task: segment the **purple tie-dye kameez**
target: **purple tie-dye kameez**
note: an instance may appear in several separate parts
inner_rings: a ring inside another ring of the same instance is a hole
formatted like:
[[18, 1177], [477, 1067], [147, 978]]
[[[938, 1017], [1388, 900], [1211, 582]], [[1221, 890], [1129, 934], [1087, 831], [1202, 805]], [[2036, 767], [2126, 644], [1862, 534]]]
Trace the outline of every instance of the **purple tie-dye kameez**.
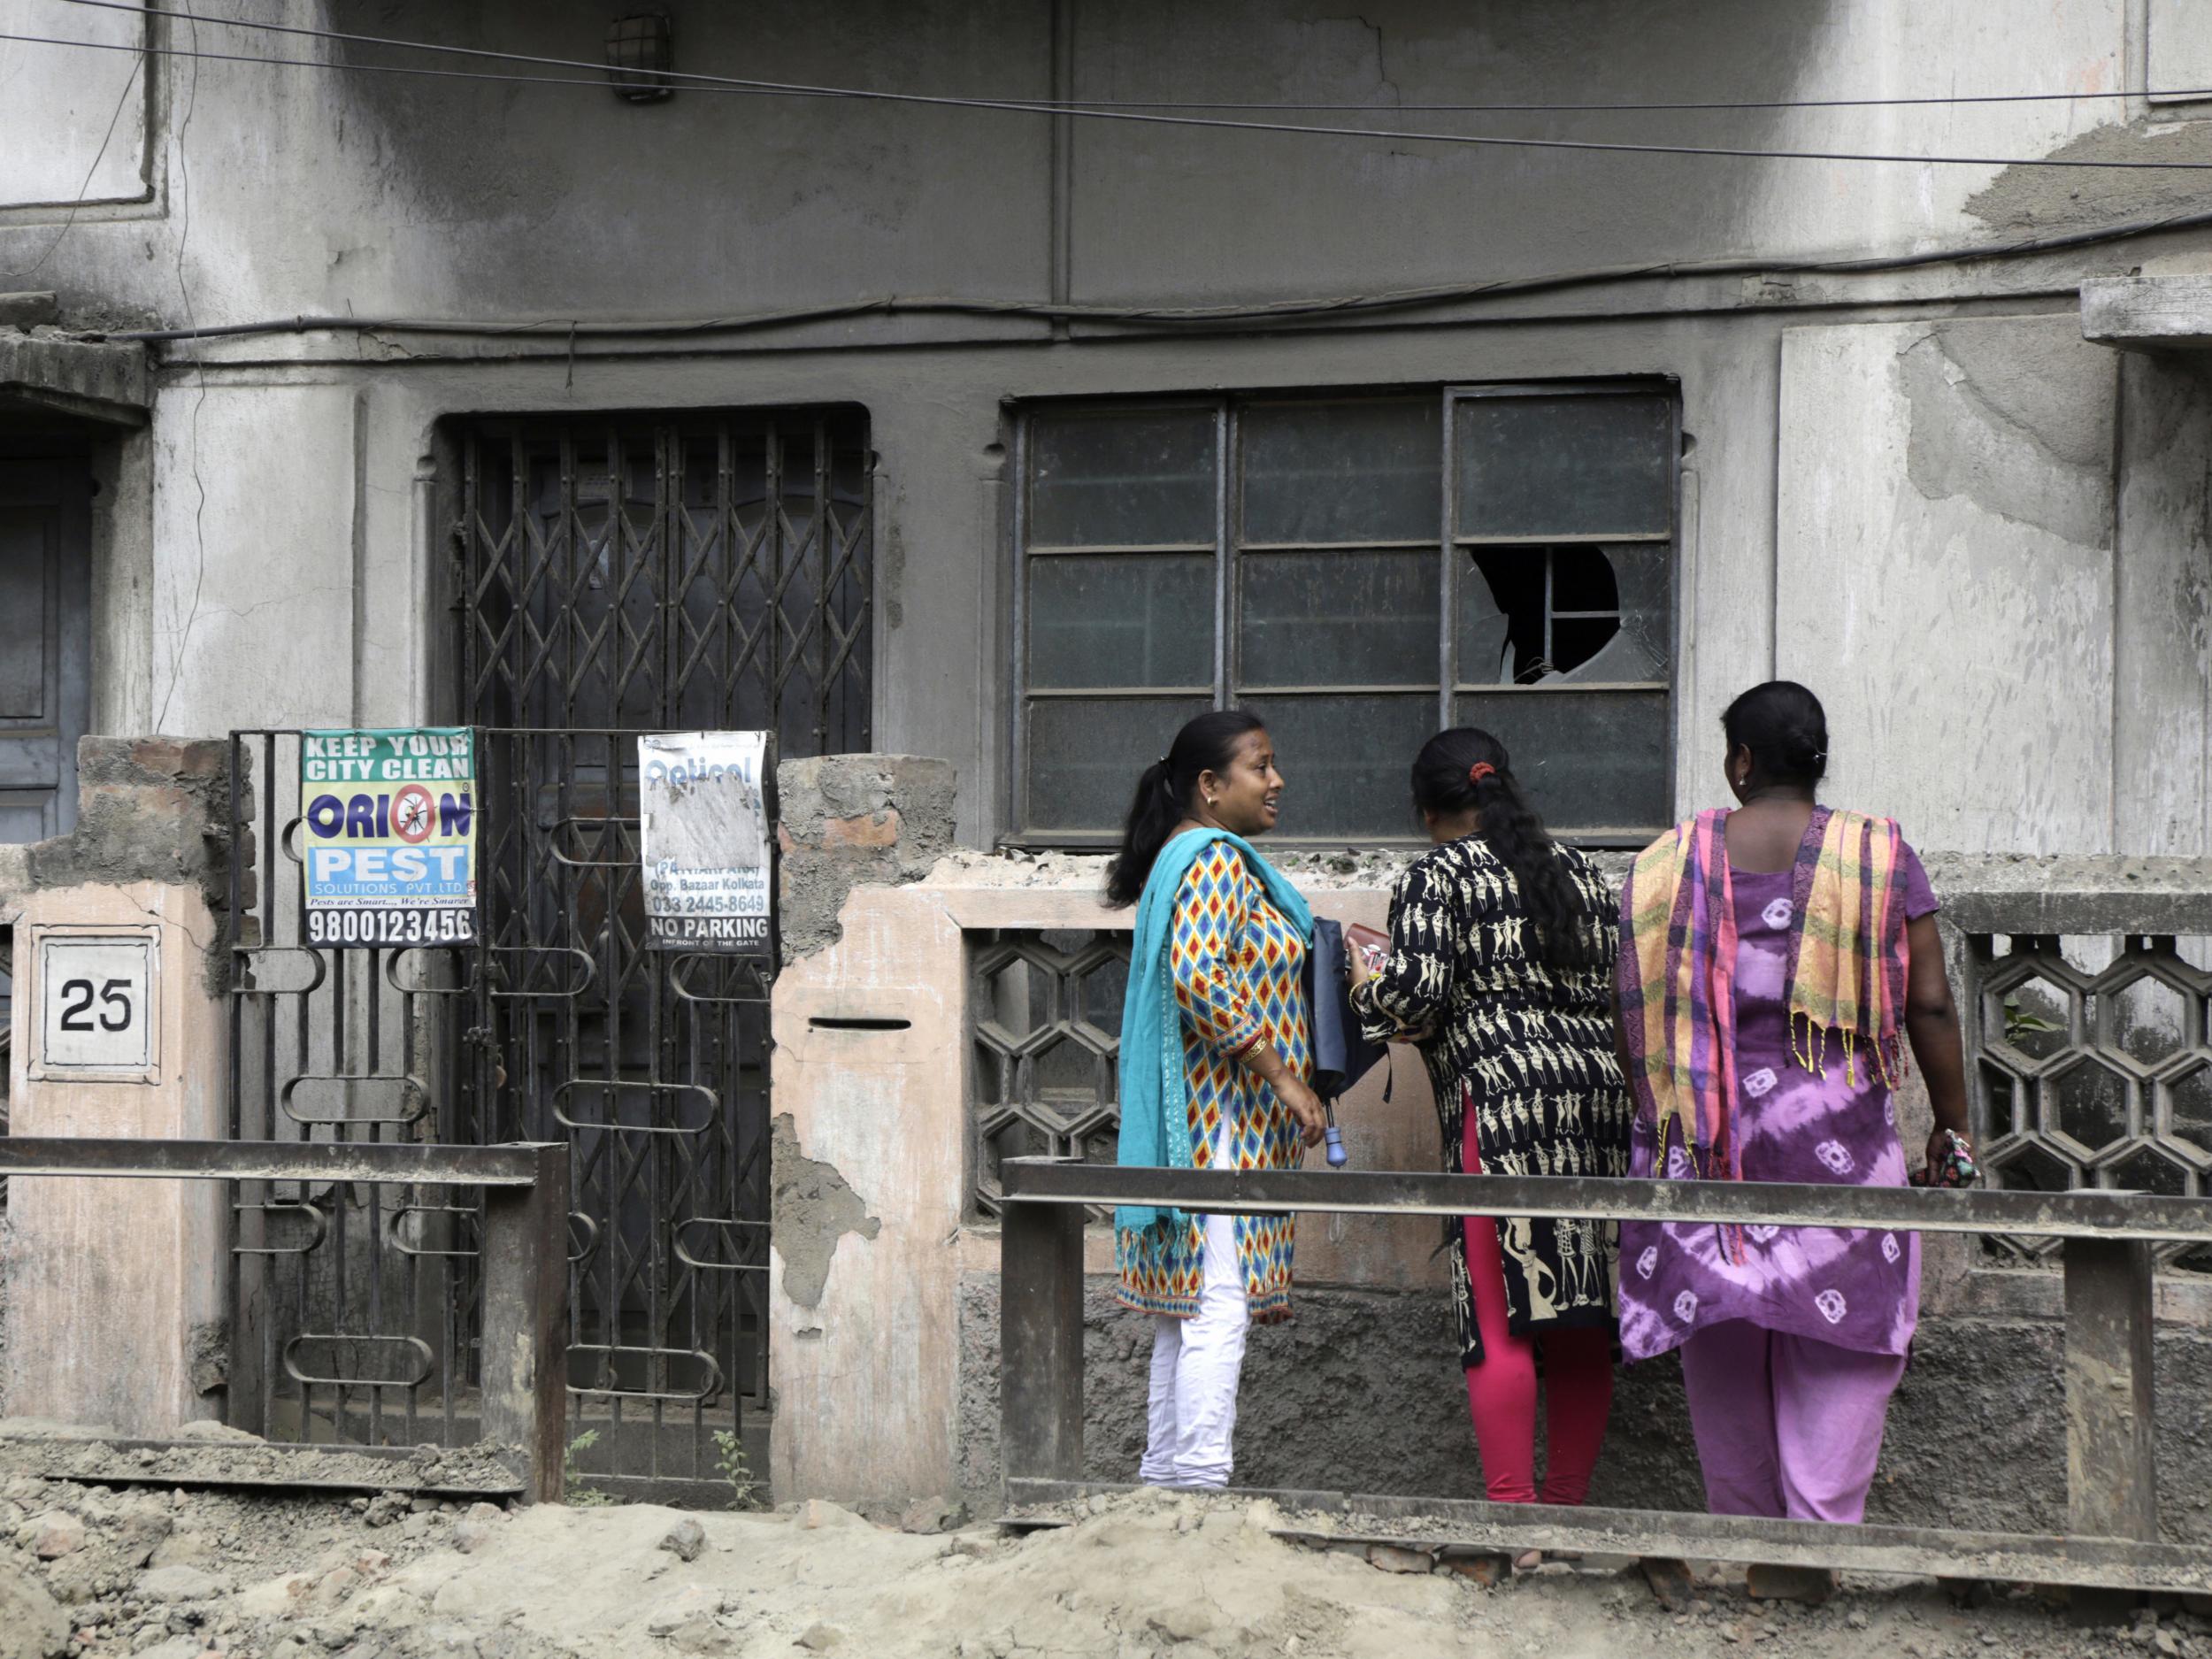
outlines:
[[[1664, 1353], [1700, 1329], [1733, 1319], [1863, 1352], [1902, 1355], [1911, 1340], [1917, 1317], [1919, 1248], [1915, 1233], [1801, 1227], [1746, 1227], [1731, 1237], [1713, 1225], [1623, 1223], [1619, 1262], [1621, 1343], [1632, 1362]], [[1847, 1069], [1839, 1041], [1826, 1044], [1824, 1071], [1808, 1071], [1791, 1054], [1786, 977], [1793, 915], [1791, 872], [1760, 873], [1734, 869], [1730, 873], [1738, 935], [1734, 977], [1734, 1073], [1742, 1179], [1903, 1187], [1908, 1172], [1892, 1092], [1863, 1054]], [[1683, 1178], [1690, 1171], [1678, 1144], [1660, 1170], [1655, 1127], [1640, 1115], [1631, 1132], [1631, 1176]], [[1938, 907], [1918, 859], [1904, 850], [1907, 918], [1930, 914]]]

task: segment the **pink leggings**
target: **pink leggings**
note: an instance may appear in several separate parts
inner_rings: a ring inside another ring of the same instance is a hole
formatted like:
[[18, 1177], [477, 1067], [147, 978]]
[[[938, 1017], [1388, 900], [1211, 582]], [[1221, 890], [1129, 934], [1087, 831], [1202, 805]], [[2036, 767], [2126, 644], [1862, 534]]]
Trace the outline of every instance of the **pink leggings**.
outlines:
[[[1469, 1402], [1489, 1500], [1502, 1502], [1535, 1502], [1534, 1448], [1538, 1388], [1534, 1340], [1509, 1331], [1497, 1223], [1484, 1217], [1468, 1217], [1463, 1224], [1473, 1306], [1483, 1351], [1482, 1361], [1466, 1370]], [[1548, 1455], [1540, 1501], [1548, 1504], [1583, 1504], [1602, 1441], [1613, 1391], [1610, 1328], [1597, 1326], [1553, 1330], [1543, 1335]], [[1464, 1167], [1479, 1172], [1471, 1113]]]

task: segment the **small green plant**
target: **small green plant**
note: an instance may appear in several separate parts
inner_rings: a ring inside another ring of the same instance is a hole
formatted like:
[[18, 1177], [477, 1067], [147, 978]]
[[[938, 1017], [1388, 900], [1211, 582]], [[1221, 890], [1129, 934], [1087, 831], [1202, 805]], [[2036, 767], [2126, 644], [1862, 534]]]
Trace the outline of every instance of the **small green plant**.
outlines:
[[602, 1490], [588, 1487], [581, 1484], [583, 1477], [578, 1463], [579, 1455], [596, 1446], [599, 1437], [597, 1430], [586, 1430], [570, 1441], [565, 1455], [563, 1482], [565, 1501], [570, 1507], [590, 1508], [612, 1506], [617, 1501], [612, 1495]]
[[2064, 1031], [2062, 1025], [2047, 1019], [2023, 1008], [2016, 995], [2006, 997], [2003, 1004], [2004, 1033], [2007, 1041], [2018, 1045], [2024, 1039], [2038, 1033]]
[[733, 1495], [729, 1507], [733, 1509], [750, 1509], [762, 1507], [758, 1494], [759, 1482], [752, 1474], [739, 1435], [734, 1431], [718, 1431], [712, 1437], [717, 1451], [716, 1465], [718, 1471], [732, 1487]]

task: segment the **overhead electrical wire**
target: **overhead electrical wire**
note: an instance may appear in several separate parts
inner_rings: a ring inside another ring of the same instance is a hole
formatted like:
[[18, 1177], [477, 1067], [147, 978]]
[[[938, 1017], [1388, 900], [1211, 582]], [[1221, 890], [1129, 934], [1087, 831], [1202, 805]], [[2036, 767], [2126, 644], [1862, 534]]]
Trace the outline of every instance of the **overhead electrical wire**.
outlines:
[[1731, 258], [1631, 265], [1386, 292], [1217, 306], [1141, 306], [887, 296], [707, 319], [615, 321], [546, 318], [522, 321], [296, 315], [200, 328], [122, 331], [83, 337], [166, 345], [199, 341], [312, 333], [537, 338], [568, 343], [594, 339], [642, 340], [757, 332], [873, 315], [942, 315], [1125, 326], [1196, 328], [1294, 322], [1318, 317], [1384, 315], [1460, 303], [1646, 280], [1870, 274], [2054, 253], [2167, 232], [2212, 227], [2212, 210], [2185, 212], [1972, 247], [1843, 258]]
[[[1176, 114], [887, 91], [652, 71], [656, 76], [680, 81], [698, 90], [987, 110], [1163, 127], [1539, 150], [1682, 155], [1734, 159], [1847, 161], [1906, 165], [2178, 172], [2212, 171], [2212, 161], [1966, 156], [1759, 148], [1479, 134], [1225, 119]], [[439, 71], [412, 66], [281, 58], [2, 33], [0, 38], [50, 45], [347, 72], [364, 71], [517, 83], [605, 86], [606, 65], [585, 61], [496, 52], [173, 12], [165, 15], [189, 20], [428, 51], [459, 52], [505, 61], [593, 70], [592, 79], [494, 75], [473, 71]], [[129, 11], [119, 0], [61, 0], [61, 4]]]
[[[1941, 106], [1961, 104], [2124, 100], [2153, 96], [2147, 89], [1919, 96], [1809, 99], [1412, 104], [1005, 98], [981, 100], [818, 87], [669, 70], [632, 72], [726, 88], [793, 95], [895, 97], [1056, 113], [1119, 110], [1248, 110], [1260, 111], [1482, 113], [1710, 111], [1837, 108]], [[250, 30], [511, 62], [602, 71], [601, 77], [585, 84], [603, 85], [604, 64], [407, 39], [173, 10], [147, 14], [141, 0], [58, 0], [80, 8], [126, 12]], [[2173, 100], [2212, 99], [2212, 88], [2160, 88], [2154, 96]]]

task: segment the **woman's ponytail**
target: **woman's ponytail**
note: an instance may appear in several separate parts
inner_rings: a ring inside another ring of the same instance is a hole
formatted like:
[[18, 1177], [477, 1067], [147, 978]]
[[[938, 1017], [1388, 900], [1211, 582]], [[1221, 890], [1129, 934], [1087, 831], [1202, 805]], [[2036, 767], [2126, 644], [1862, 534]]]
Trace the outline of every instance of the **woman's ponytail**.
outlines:
[[1498, 740], [1480, 728], [1457, 727], [1440, 732], [1425, 744], [1410, 770], [1416, 805], [1427, 811], [1448, 815], [1472, 809], [1479, 813], [1482, 838], [1512, 872], [1537, 934], [1530, 955], [1555, 968], [1594, 963], [1600, 953], [1577, 890], [1550, 835], [1512, 772], [1509, 755]]
[[1106, 900], [1112, 908], [1126, 908], [1140, 900], [1156, 857], [1179, 822], [1185, 818], [1202, 772], [1226, 772], [1239, 743], [1247, 734], [1264, 728], [1258, 717], [1240, 710], [1212, 710], [1192, 718], [1179, 731], [1166, 754], [1144, 770], [1139, 780], [1125, 826], [1120, 849], [1108, 869]]

